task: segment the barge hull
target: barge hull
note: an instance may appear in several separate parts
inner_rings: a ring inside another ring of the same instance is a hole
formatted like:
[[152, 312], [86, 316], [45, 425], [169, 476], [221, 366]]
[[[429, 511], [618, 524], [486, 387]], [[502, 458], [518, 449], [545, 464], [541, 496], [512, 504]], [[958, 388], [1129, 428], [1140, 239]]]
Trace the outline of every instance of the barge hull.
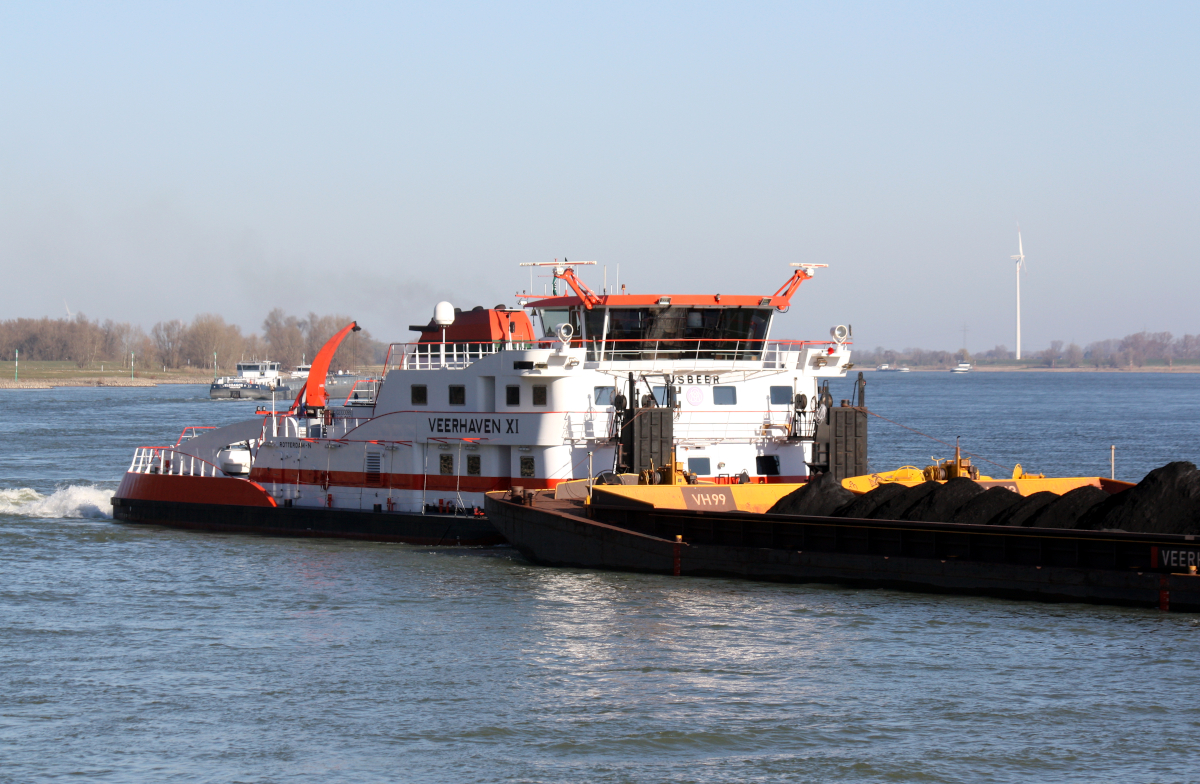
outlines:
[[503, 544], [504, 540], [487, 518], [449, 515], [425, 515], [395, 512], [373, 512], [313, 507], [285, 507], [198, 503], [113, 497], [113, 519], [126, 523], [149, 524], [195, 530], [287, 536], [340, 538], [437, 546], [482, 546]]
[[[496, 528], [528, 559], [541, 565], [788, 582], [809, 582], [1020, 599], [1098, 603], [1200, 612], [1200, 576], [1175, 573], [1159, 564], [1159, 552], [1200, 549], [1200, 541], [1188, 541], [1182, 536], [1151, 536], [1058, 530], [869, 521], [676, 511], [591, 510], [598, 520], [581, 516], [581, 507], [572, 508], [538, 499], [538, 506], [525, 506], [489, 494], [485, 509]], [[991, 548], [970, 550], [972, 537], [987, 537]], [[677, 530], [685, 541], [672, 541]], [[808, 545], [793, 546], [805, 536]]]

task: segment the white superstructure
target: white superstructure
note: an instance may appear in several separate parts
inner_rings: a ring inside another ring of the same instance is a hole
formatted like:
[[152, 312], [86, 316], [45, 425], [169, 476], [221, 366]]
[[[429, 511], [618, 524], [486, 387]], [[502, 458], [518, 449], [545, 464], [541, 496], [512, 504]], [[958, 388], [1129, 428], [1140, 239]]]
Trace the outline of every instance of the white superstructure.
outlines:
[[[800, 283], [811, 276], [811, 266], [797, 270], [787, 284], [772, 296], [692, 295], [596, 295], [581, 283], [568, 265], [554, 271], [575, 293], [527, 302], [523, 308], [457, 311], [448, 325], [444, 304], [416, 342], [393, 345], [372, 405], [347, 406], [303, 393], [291, 411], [262, 414], [249, 475], [283, 506], [309, 506], [405, 512], [482, 507], [483, 493], [516, 485], [535, 490], [613, 470], [618, 461], [615, 421], [620, 403], [672, 407], [677, 460], [701, 481], [797, 482], [806, 480], [814, 463], [813, 423], [835, 402], [821, 383], [844, 376], [852, 366], [844, 326], [831, 331], [835, 340], [811, 342], [779, 339], [772, 334], [773, 315], [787, 306]], [[246, 438], [250, 422], [178, 444], [174, 452], [196, 454]]]

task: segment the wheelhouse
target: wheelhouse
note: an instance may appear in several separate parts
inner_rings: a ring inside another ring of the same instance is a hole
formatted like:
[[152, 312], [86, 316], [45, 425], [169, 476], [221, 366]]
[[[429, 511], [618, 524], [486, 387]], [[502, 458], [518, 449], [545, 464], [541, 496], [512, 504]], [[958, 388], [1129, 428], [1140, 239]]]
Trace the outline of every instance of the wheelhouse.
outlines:
[[278, 376], [281, 368], [281, 364], [277, 362], [265, 361], [252, 361], [250, 362], [240, 362], [236, 363], [236, 368], [238, 376], [242, 378], [261, 377], [271, 377]]
[[773, 312], [771, 308], [691, 304], [673, 304], [670, 297], [663, 297], [651, 304], [619, 301], [630, 297], [613, 296], [600, 298], [611, 301], [586, 310], [582, 304], [562, 306], [531, 303], [543, 338], [553, 338], [562, 324], [569, 324], [575, 337], [571, 344], [587, 348], [587, 361], [733, 360], [758, 360], [769, 334]]

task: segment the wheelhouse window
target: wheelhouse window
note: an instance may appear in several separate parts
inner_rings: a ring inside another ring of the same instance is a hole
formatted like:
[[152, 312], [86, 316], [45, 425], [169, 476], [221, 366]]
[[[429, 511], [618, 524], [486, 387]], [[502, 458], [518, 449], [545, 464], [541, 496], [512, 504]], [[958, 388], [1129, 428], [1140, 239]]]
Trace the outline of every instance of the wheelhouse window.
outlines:
[[534, 385], [532, 389], [532, 405], [537, 406], [547, 406], [547, 400], [548, 398], [546, 385]]
[[560, 309], [545, 309], [538, 311], [539, 319], [542, 325], [543, 336], [547, 338], [557, 338], [557, 328], [562, 324], [569, 324], [573, 327], [575, 340], [581, 337], [579, 320], [576, 308], [564, 308]]
[[667, 305], [659, 307], [635, 308], [610, 308], [608, 312], [608, 329], [605, 335], [605, 353], [614, 359], [636, 360], [649, 358], [666, 359], [757, 359], [761, 357], [762, 342], [766, 335], [772, 312], [770, 308], [697, 308]]
[[415, 406], [424, 406], [428, 404], [427, 387], [424, 385], [411, 385], [411, 404]]
[[788, 386], [770, 386], [770, 403], [773, 405], [790, 405], [792, 402], [792, 388]]
[[506, 388], [506, 405], [511, 406], [520, 406], [520, 385], [508, 385]]
[[467, 473], [470, 476], [481, 476], [481, 455], [469, 454], [466, 459]]
[[449, 405], [466, 405], [465, 385], [449, 385]]
[[520, 476], [523, 478], [535, 477], [535, 458], [530, 456], [522, 456], [520, 459]]
[[687, 462], [688, 470], [691, 473], [702, 476], [707, 476], [711, 475], [711, 458], [703, 457], [705, 458], [688, 458]]
[[713, 391], [714, 405], [737, 405], [737, 395], [735, 386], [714, 386]]
[[454, 456], [451, 454], [441, 454], [439, 457], [439, 467], [441, 475], [454, 475]]
[[596, 406], [608, 406], [613, 405], [613, 401], [615, 392], [614, 387], [595, 387], [593, 396], [594, 402]]

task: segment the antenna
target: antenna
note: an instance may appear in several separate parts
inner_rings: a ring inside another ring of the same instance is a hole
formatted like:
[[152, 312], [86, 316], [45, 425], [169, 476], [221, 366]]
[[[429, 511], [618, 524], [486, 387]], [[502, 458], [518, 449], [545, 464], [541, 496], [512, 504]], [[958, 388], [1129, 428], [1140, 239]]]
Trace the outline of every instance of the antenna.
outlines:
[[[596, 265], [598, 261], [582, 261], [570, 262], [565, 259], [562, 263], [556, 261], [550, 262], [532, 262], [518, 263], [522, 267], [536, 267], [543, 266], [560, 267], [584, 265]], [[817, 265], [821, 267], [826, 265]]]
[[1018, 231], [1018, 254], [1010, 257], [1016, 264], [1016, 347], [1015, 358], [1021, 360], [1021, 326], [1020, 303], [1020, 279], [1022, 270], [1025, 268], [1025, 256], [1023, 252], [1023, 244], [1018, 221], [1017, 225]]
[[[552, 262], [528, 262], [518, 263], [522, 267], [544, 267], [548, 266], [554, 268], [551, 277], [553, 281], [555, 295], [557, 295], [557, 280], [571, 267], [582, 265], [588, 265], [592, 266], [597, 265], [597, 260], [569, 262], [565, 257], [561, 264], [556, 260]], [[531, 268], [531, 288], [532, 290], [533, 272]]]

